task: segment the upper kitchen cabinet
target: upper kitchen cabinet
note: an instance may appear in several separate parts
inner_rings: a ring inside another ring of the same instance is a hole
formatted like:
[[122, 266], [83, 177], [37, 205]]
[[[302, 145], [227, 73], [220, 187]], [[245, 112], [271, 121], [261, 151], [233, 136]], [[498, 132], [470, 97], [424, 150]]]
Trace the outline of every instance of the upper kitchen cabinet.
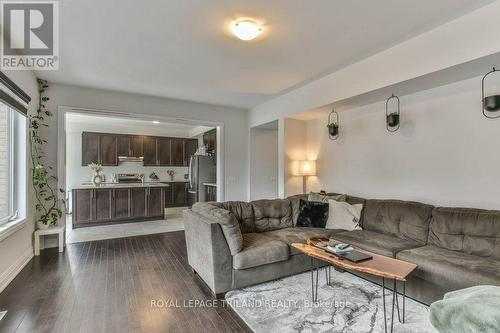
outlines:
[[207, 148], [207, 152], [211, 153], [215, 153], [216, 149], [216, 141], [217, 143], [216, 136], [216, 129], [214, 129], [210, 131], [203, 134], [203, 142], [204, 144]]
[[135, 135], [118, 135], [118, 156], [130, 157], [139, 158], [143, 156], [143, 136]]
[[134, 135], [136, 136], [130, 136], [130, 155], [128, 156], [139, 158], [139, 157], [143, 157], [143, 141], [144, 137], [142, 136]]
[[100, 140], [100, 147], [99, 151], [100, 159], [100, 163], [104, 166], [114, 166], [118, 165], [117, 137], [116, 135], [106, 134], [104, 135], [100, 135], [99, 142]]
[[118, 155], [117, 136], [112, 134], [106, 134], [83, 132], [82, 135], [82, 166], [85, 166], [91, 163], [98, 163], [107, 166], [114, 166], [118, 165]]
[[170, 165], [173, 166], [183, 166], [185, 165], [184, 152], [184, 147], [185, 139], [179, 138], [172, 138], [171, 141], [171, 158]]
[[143, 141], [143, 152], [144, 160], [143, 158], [144, 166], [156, 166], [158, 165], [157, 154], [157, 141], [155, 137], [144, 136]]
[[171, 166], [171, 150], [172, 140], [169, 138], [157, 138], [157, 165], [162, 166]]
[[196, 153], [198, 146], [198, 139], [186, 139], [185, 141], [184, 154], [184, 166], [188, 166], [189, 164], [190, 157]]
[[117, 166], [120, 160], [119, 157], [129, 157], [138, 158], [143, 157], [143, 166], [188, 166], [190, 157], [195, 154], [198, 146], [198, 139], [182, 138], [159, 137], [147, 136], [84, 132], [82, 135], [82, 165], [85, 166], [91, 163], [99, 163], [105, 166]]
[[100, 135], [96, 133], [82, 132], [82, 166], [86, 166], [91, 163], [100, 163], [99, 149], [100, 147], [99, 141]]

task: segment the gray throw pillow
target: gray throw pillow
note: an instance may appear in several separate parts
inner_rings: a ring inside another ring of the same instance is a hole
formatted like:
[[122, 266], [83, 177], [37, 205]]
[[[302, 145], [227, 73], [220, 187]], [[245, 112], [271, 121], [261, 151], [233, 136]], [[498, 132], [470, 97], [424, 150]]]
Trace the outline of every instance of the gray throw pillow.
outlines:
[[310, 192], [308, 197], [308, 201], [312, 201], [319, 202], [328, 203], [328, 200], [334, 200], [343, 202], [346, 201], [347, 195], [343, 194], [337, 195], [330, 195], [314, 192]]

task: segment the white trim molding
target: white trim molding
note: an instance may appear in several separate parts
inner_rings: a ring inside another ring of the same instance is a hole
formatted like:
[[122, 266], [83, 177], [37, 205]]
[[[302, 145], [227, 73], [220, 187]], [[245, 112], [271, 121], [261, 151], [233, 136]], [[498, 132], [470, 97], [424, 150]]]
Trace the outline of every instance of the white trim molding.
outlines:
[[0, 275], [0, 294], [9, 284], [20, 272], [26, 265], [34, 256], [32, 247], [30, 247], [7, 269]]

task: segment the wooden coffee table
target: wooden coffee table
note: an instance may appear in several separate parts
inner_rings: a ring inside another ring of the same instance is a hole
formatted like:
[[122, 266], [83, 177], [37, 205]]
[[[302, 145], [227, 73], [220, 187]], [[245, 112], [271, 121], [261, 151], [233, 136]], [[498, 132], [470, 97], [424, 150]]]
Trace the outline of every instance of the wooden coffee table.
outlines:
[[[409, 276], [414, 272], [417, 267], [415, 264], [365, 251], [353, 246], [355, 250], [366, 253], [374, 258], [356, 263], [355, 263], [325, 250], [325, 248], [328, 243], [332, 245], [340, 242], [330, 239], [318, 237], [309, 238], [307, 244], [299, 243], [294, 243], [290, 245], [311, 258], [311, 276], [312, 298], [315, 303], [317, 300], [319, 265], [315, 265], [315, 258], [327, 263], [326, 276], [327, 284], [330, 285], [331, 272], [329, 267], [333, 266], [338, 271], [343, 272], [347, 270], [364, 273], [383, 278], [382, 279], [383, 303], [384, 313], [385, 330], [387, 333], [387, 319], [385, 293], [385, 279], [393, 280], [393, 290], [391, 318], [391, 332], [393, 331], [394, 309], [396, 303], [398, 314], [398, 320], [404, 324], [405, 315], [406, 282]], [[402, 295], [403, 299], [402, 321], [400, 316], [397, 286], [397, 280], [403, 283], [403, 291]], [[314, 272], [316, 272], [316, 279], [314, 279]]]

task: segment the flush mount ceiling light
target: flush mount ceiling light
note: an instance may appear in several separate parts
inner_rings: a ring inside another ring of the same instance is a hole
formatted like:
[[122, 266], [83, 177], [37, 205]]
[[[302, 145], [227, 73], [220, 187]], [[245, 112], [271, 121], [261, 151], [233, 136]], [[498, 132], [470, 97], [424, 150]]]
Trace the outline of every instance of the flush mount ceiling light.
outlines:
[[151, 122], [154, 124], [158, 124], [161, 122], [159, 121], [155, 120]]
[[231, 29], [234, 35], [238, 38], [242, 40], [247, 41], [251, 40], [257, 37], [262, 31], [262, 27], [252, 20], [244, 19], [245, 20], [240, 20], [233, 23]]

